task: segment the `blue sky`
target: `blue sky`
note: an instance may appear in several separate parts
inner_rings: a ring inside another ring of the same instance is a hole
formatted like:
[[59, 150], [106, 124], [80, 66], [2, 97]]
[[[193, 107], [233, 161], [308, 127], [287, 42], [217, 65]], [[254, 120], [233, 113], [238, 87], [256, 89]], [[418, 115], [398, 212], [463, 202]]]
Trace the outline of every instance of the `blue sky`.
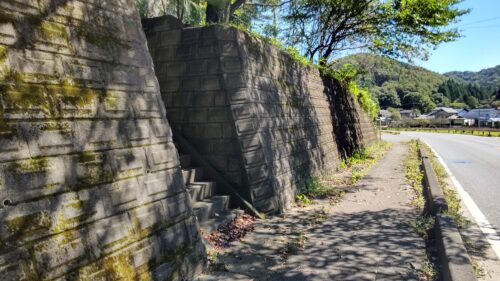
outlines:
[[461, 21], [454, 25], [462, 31], [463, 37], [453, 42], [441, 44], [436, 50], [431, 50], [431, 54], [428, 61], [418, 62], [416, 64], [437, 72], [442, 73], [455, 70], [462, 71], [477, 71], [486, 68], [495, 66], [500, 64], [500, 0], [465, 0], [460, 7], [473, 9], [470, 13], [462, 17]]

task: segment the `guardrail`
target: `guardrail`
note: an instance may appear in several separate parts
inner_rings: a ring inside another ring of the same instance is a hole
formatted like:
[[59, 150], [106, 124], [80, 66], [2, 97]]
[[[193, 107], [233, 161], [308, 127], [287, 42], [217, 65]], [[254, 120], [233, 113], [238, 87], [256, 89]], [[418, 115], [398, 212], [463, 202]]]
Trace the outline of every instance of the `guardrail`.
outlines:
[[428, 207], [427, 212], [435, 216], [435, 222], [434, 227], [439, 261], [441, 265], [441, 276], [443, 281], [472, 281], [477, 280], [471, 261], [457, 227], [452, 218], [446, 214], [448, 207], [442, 190], [440, 186], [436, 175], [432, 167], [432, 164], [425, 150], [420, 147], [420, 155], [422, 159], [422, 166], [424, 173], [424, 192]]

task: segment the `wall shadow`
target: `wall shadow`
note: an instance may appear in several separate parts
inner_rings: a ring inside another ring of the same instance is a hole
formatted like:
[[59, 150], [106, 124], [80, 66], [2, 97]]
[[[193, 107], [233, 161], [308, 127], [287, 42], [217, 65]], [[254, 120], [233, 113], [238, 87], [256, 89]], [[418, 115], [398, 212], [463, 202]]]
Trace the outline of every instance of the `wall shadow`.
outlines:
[[354, 104], [355, 102], [345, 86], [335, 79], [326, 75], [322, 75], [322, 79], [325, 85], [324, 92], [328, 98], [330, 105], [331, 120], [334, 130], [333, 130], [338, 148], [339, 154], [345, 159], [352, 155], [355, 152], [363, 147], [362, 133], [359, 127], [360, 120], [359, 115]]
[[[312, 214], [289, 215], [286, 219], [273, 218], [279, 226], [272, 229], [260, 228], [252, 235], [252, 239], [246, 239], [233, 249], [228, 247], [228, 252], [219, 258], [222, 263], [226, 263], [230, 272], [242, 274], [258, 280], [412, 280], [418, 280], [418, 273], [425, 250], [420, 237], [416, 236], [411, 227], [404, 223], [414, 221], [416, 214], [412, 211], [405, 212], [393, 209], [385, 209], [377, 212], [368, 211], [346, 214], [337, 214], [323, 222], [313, 223], [318, 219]], [[300, 229], [300, 225], [308, 229], [306, 233], [307, 238], [304, 249], [295, 254], [289, 255], [284, 262], [280, 256], [285, 245], [274, 240], [281, 236], [288, 237], [288, 242], [294, 239], [300, 234], [289, 231], [293, 229]], [[265, 240], [270, 234], [269, 240], [274, 242], [265, 243], [260, 240]], [[415, 254], [415, 249], [420, 249], [422, 255]], [[273, 221], [266, 225], [273, 225]]]

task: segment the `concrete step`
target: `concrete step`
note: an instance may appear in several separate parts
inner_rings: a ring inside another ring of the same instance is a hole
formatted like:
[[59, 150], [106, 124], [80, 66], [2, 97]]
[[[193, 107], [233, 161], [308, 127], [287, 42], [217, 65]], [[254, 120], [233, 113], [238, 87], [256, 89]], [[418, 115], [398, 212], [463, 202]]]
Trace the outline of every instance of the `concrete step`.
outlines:
[[230, 197], [227, 195], [223, 195], [221, 196], [214, 196], [208, 199], [203, 200], [199, 201], [193, 203], [193, 209], [199, 223], [206, 221], [211, 218], [216, 216], [220, 213], [228, 210]]
[[180, 164], [182, 168], [189, 168], [191, 165], [191, 156], [188, 154], [180, 154], [179, 156]]
[[220, 225], [225, 224], [233, 220], [236, 216], [244, 214], [244, 211], [239, 209], [234, 209], [236, 210], [232, 210], [224, 211], [215, 215], [215, 216], [199, 224], [201, 230], [203, 234], [208, 234], [217, 229]]
[[186, 186], [192, 183], [197, 181], [201, 181], [203, 178], [203, 169], [201, 168], [185, 168], [187, 169], [182, 169], [182, 173], [184, 181], [186, 185]]
[[199, 201], [212, 197], [216, 192], [216, 183], [207, 181], [208, 182], [194, 182], [190, 183], [187, 187], [189, 193], [190, 193], [192, 201]]

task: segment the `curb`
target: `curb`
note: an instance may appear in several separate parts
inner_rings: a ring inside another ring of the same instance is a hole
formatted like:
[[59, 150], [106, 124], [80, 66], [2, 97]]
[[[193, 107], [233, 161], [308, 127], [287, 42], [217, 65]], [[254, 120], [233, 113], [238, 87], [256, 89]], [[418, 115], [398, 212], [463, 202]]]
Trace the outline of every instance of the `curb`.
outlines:
[[420, 147], [419, 151], [422, 158], [422, 164], [424, 175], [423, 179], [425, 190], [425, 195], [428, 207], [428, 212], [435, 216], [435, 223], [434, 228], [438, 253], [439, 261], [441, 265], [441, 276], [443, 281], [472, 281], [477, 280], [468, 254], [463, 241], [457, 228], [452, 218], [444, 213], [448, 208], [443, 192], [439, 185], [437, 177], [433, 169], [429, 158], [424, 150]]
[[427, 155], [426, 151], [421, 148], [419, 150], [422, 160], [422, 164], [424, 175], [423, 179], [425, 188], [425, 195], [428, 206], [428, 210], [432, 215], [436, 215], [439, 213], [444, 212], [448, 210], [448, 206], [444, 196], [444, 194], [439, 184], [437, 176], [434, 171], [432, 167], [431, 161]]

